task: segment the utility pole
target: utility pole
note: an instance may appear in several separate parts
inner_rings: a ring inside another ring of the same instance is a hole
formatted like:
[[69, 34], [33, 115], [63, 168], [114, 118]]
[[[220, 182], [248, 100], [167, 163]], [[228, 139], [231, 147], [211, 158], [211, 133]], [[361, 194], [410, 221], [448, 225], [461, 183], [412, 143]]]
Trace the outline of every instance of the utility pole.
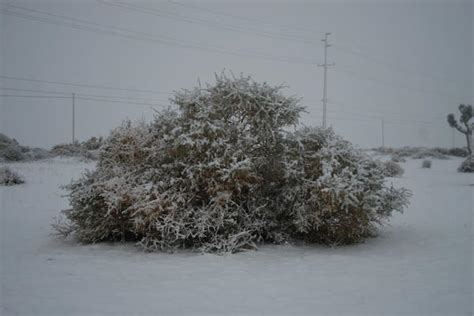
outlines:
[[75, 141], [75, 93], [72, 93], [72, 142], [74, 145]]
[[382, 148], [386, 147], [385, 146], [385, 140], [384, 125], [384, 118], [382, 118], [381, 120], [381, 124], [382, 140]]
[[334, 66], [335, 64], [336, 63], [328, 64], [327, 61], [327, 48], [331, 46], [328, 42], [328, 36], [332, 34], [330, 33], [325, 33], [325, 38], [321, 40], [324, 44], [324, 64], [320, 64], [317, 66], [325, 68], [324, 69], [324, 77], [323, 96], [323, 100], [322, 98], [323, 106], [323, 120], [322, 124], [325, 129], [327, 125], [326, 121], [327, 113], [326, 115], [327, 109], [327, 100], [328, 102], [327, 93], [327, 70], [330, 66]]

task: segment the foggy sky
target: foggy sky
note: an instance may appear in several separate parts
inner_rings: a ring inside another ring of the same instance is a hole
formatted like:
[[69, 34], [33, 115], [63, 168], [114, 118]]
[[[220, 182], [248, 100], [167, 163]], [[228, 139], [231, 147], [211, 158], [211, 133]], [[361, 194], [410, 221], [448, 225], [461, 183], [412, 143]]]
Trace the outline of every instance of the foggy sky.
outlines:
[[[338, 133], [362, 147], [381, 146], [381, 117], [385, 122], [385, 146], [417, 145], [450, 147], [452, 133], [446, 122], [446, 113], [457, 112], [458, 103], [473, 103], [473, 1], [218, 1], [193, 1], [175, 0], [179, 5], [164, 1], [126, 1], [135, 5], [146, 7], [165, 16], [137, 12], [91, 0], [72, 1], [46, 0], [10, 1], [3, 2], [49, 13], [171, 38], [184, 46], [122, 38], [0, 14], [1, 39], [0, 73], [5, 76], [167, 92], [196, 86], [198, 80], [212, 83], [214, 74], [226, 69], [236, 74], [251, 74], [255, 80], [288, 85], [285, 94], [300, 96], [308, 111], [300, 120], [307, 125], [321, 125], [322, 70], [317, 64], [323, 62], [323, 49], [320, 40], [325, 32], [331, 32], [328, 62], [335, 62], [336, 66], [328, 71], [328, 122]], [[71, 100], [0, 97], [0, 132], [16, 138], [24, 145], [47, 147], [71, 140]], [[153, 111], [150, 106], [77, 99], [77, 139], [83, 140], [92, 136], [106, 135], [124, 119], [152, 119]], [[143, 98], [141, 102], [166, 105], [171, 95], [164, 93], [140, 93], [0, 79], [0, 87], [83, 94]], [[308, 61], [304, 64], [207, 51], [205, 47], [219, 47], [226, 51], [255, 55], [262, 54]], [[52, 94], [0, 89], [0, 94], [39, 96]], [[165, 14], [174, 14], [205, 22], [199, 24], [178, 20]], [[456, 145], [464, 145], [463, 136], [456, 133]], [[228, 15], [217, 15], [193, 6], [223, 13]], [[197, 49], [186, 47], [189, 43], [205, 48]], [[38, 13], [25, 12], [25, 14], [46, 17]], [[63, 20], [46, 15], [48, 19]]]

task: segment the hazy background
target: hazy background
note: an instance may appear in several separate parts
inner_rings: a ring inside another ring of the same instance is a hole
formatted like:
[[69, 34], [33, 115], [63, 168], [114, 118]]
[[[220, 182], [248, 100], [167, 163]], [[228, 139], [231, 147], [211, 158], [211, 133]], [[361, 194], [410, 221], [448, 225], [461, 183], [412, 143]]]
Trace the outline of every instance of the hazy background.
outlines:
[[[76, 93], [77, 139], [83, 140], [92, 136], [105, 135], [125, 118], [151, 120], [153, 113], [150, 103], [158, 109], [167, 104], [173, 90], [195, 87], [198, 79], [212, 83], [214, 74], [224, 69], [251, 75], [257, 80], [277, 84], [284, 83], [290, 87], [284, 93], [300, 96], [309, 113], [303, 115], [302, 122], [308, 125], [321, 125], [322, 69], [316, 65], [323, 62], [323, 47], [320, 41], [325, 32], [332, 32], [327, 60], [337, 64], [328, 74], [328, 122], [340, 134], [362, 147], [381, 146], [381, 117], [385, 119], [385, 146], [419, 145], [451, 147], [453, 134], [446, 122], [446, 113], [457, 112], [458, 103], [473, 103], [473, 1], [465, 1], [213, 1], [132, 1], [120, 2], [85, 0], [13, 1], [1, 0], [0, 108], [0, 131], [18, 139], [22, 144], [45, 147], [71, 140], [71, 94]], [[456, 133], [455, 145], [465, 145], [463, 135]], [[14, 78], [40, 81], [12, 80]], [[109, 87], [101, 90], [95, 86]]]

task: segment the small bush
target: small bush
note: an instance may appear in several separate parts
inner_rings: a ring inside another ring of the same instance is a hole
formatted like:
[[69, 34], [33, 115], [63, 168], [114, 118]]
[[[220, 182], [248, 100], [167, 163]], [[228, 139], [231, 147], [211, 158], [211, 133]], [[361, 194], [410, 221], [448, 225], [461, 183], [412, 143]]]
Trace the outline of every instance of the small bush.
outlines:
[[7, 161], [20, 161], [25, 159], [25, 156], [21, 148], [21, 147], [14, 145], [6, 145], [0, 150], [0, 154], [3, 159]]
[[32, 148], [27, 152], [25, 154], [26, 160], [38, 160], [45, 159], [51, 157], [49, 151], [41, 148]]
[[430, 160], [424, 160], [422, 163], [422, 168], [431, 168], [432, 164], [432, 161]]
[[383, 165], [384, 175], [388, 177], [399, 177], [403, 175], [404, 171], [404, 170], [398, 163], [391, 161], [387, 161], [383, 163]]
[[396, 159], [410, 157], [416, 159], [423, 159], [427, 158], [438, 159], [448, 159], [450, 156], [465, 157], [469, 154], [466, 148], [454, 148], [450, 149], [440, 148], [409, 147], [396, 148], [384, 147], [380, 147], [378, 148], [373, 148], [372, 150], [378, 153], [387, 155], [389, 154]]
[[80, 157], [94, 160], [98, 159], [99, 155], [99, 151], [102, 145], [103, 141], [101, 137], [99, 138], [93, 137], [88, 140], [81, 143], [77, 142], [73, 143], [68, 143], [55, 145], [50, 151], [51, 155], [55, 156], [72, 157]]
[[24, 183], [24, 181], [23, 177], [19, 175], [19, 174], [12, 170], [7, 167], [0, 167], [0, 185], [4, 185], [8, 186], [20, 184]]
[[94, 151], [100, 149], [103, 143], [103, 141], [102, 137], [96, 138], [98, 137], [91, 137], [91, 138], [85, 141], [81, 144], [81, 146], [90, 151]]
[[50, 151], [51, 154], [55, 156], [78, 156], [82, 155], [84, 151], [80, 145], [79, 143], [63, 143], [65, 144], [60, 144], [53, 146], [53, 147]]
[[79, 157], [88, 159], [92, 159], [96, 158], [92, 153], [83, 147], [78, 143], [68, 143], [64, 144], [60, 144], [56, 145], [50, 150], [50, 154], [54, 156], [67, 157]]
[[445, 154], [435, 149], [421, 149], [421, 150], [415, 153], [414, 153], [412, 157], [415, 159], [423, 159], [427, 158], [438, 159], [443, 160], [448, 159], [448, 156]]
[[469, 156], [469, 152], [468, 152], [467, 148], [452, 148], [448, 150], [450, 156], [451, 155], [457, 157], [467, 157]]
[[458, 167], [458, 171], [461, 172], [466, 173], [470, 173], [474, 172], [474, 158], [473, 156], [469, 156], [467, 159], [462, 162], [462, 164]]
[[280, 243], [297, 240], [335, 245], [353, 243], [375, 234], [377, 226], [387, 221], [393, 211], [402, 211], [407, 204], [409, 192], [385, 185], [384, 167], [327, 129], [303, 129], [293, 133], [286, 132], [288, 127], [296, 124], [302, 109], [295, 98], [282, 95], [279, 88], [257, 83], [246, 77], [230, 79], [223, 75], [218, 77], [216, 85], [177, 93], [174, 100], [180, 111], [157, 114], [153, 123], [133, 125], [129, 121], [113, 131], [103, 144], [96, 170], [87, 173], [69, 186], [71, 208], [64, 211], [67, 221], [55, 226], [59, 233], [73, 235], [83, 243], [123, 240], [135, 241], [146, 250], [172, 250], [176, 248], [189, 248], [207, 252], [232, 252], [255, 248], [259, 242]]
[[392, 161], [398, 163], [402, 163], [406, 162], [406, 159], [396, 154], [394, 155], [392, 155], [391, 160]]

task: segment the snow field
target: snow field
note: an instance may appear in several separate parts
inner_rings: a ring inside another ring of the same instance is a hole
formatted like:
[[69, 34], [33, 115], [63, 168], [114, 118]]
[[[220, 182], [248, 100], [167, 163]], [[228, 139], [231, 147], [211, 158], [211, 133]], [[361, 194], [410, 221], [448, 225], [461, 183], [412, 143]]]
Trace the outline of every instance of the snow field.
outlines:
[[472, 175], [457, 173], [456, 169], [463, 159], [452, 158], [448, 160], [434, 160], [432, 169], [421, 169], [421, 160], [410, 160], [400, 164], [405, 170], [403, 177], [389, 179], [397, 186], [405, 186], [413, 191], [410, 205], [404, 214], [395, 213], [390, 225], [383, 228], [379, 237], [358, 245], [331, 249], [316, 245], [259, 246], [259, 250], [223, 256], [182, 252], [173, 254], [144, 252], [130, 244], [106, 244], [84, 245], [58, 240], [51, 236], [53, 217], [69, 205], [60, 186], [79, 176], [87, 168], [94, 168], [93, 164], [70, 159], [55, 159], [38, 162], [7, 164], [25, 176], [26, 184], [0, 188], [0, 295], [1, 315], [93, 315], [104, 314], [127, 315], [335, 315], [471, 315], [473, 311], [473, 252], [472, 225], [474, 180]]

